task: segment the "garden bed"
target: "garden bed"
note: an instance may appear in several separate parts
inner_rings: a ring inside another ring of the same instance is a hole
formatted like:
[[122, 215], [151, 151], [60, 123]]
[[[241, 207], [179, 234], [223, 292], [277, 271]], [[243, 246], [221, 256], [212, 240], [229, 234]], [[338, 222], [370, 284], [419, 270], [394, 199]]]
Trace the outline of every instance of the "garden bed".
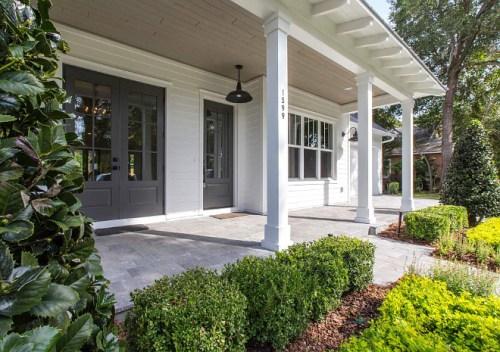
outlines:
[[431, 246], [431, 241], [419, 239], [414, 238], [407, 234], [405, 225], [402, 222], [400, 230], [398, 235], [398, 223], [392, 223], [385, 229], [378, 233], [378, 236], [399, 241], [401, 241], [413, 244], [424, 245]]

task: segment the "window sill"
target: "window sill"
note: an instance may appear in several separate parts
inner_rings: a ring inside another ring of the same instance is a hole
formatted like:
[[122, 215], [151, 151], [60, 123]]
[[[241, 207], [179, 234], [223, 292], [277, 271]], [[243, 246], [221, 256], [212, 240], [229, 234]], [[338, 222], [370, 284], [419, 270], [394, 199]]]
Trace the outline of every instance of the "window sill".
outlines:
[[289, 179], [289, 185], [316, 185], [333, 184], [337, 184], [338, 182], [337, 180], [332, 178], [322, 179], [299, 179], [293, 178], [295, 179]]

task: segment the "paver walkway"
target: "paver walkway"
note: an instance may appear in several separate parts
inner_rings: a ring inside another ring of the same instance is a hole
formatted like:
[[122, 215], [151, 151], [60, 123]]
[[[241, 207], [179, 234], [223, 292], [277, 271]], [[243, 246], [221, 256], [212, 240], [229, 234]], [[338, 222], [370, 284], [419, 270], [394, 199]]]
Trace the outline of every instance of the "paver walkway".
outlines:
[[[258, 215], [245, 215], [245, 216], [221, 220], [210, 217], [165, 222], [146, 226], [140, 230], [96, 237], [96, 243], [102, 258], [105, 274], [111, 282], [111, 290], [115, 293], [117, 300], [117, 310], [122, 311], [130, 306], [129, 293], [135, 289], [144, 287], [164, 275], [173, 275], [197, 266], [218, 269], [247, 255], [267, 256], [273, 253], [260, 247], [266, 217]], [[408, 244], [368, 235], [369, 225], [354, 223], [355, 207], [352, 205], [327, 206], [289, 212], [293, 242], [311, 241], [332, 234], [343, 234], [368, 240], [376, 244], [376, 257], [373, 280], [377, 283], [386, 283], [396, 281], [404, 272], [406, 267], [414, 262], [423, 266], [429, 265], [433, 260], [429, 255], [431, 251], [430, 247]], [[374, 200], [377, 223], [383, 226], [397, 221], [400, 198], [391, 196], [376, 196]], [[435, 200], [416, 199], [416, 208], [437, 204]]]

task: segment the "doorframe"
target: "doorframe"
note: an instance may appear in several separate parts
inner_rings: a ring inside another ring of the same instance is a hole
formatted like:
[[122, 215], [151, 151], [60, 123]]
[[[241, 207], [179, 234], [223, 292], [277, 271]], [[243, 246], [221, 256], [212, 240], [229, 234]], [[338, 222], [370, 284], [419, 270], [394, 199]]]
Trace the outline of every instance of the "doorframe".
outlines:
[[[222, 94], [200, 88], [199, 93], [199, 153], [200, 157], [198, 167], [199, 165], [198, 177], [199, 175], [199, 215], [208, 216], [221, 213], [227, 213], [236, 211], [239, 209], [238, 196], [238, 127], [238, 104], [229, 102], [225, 100], [225, 96]], [[209, 209], [205, 210], [203, 206], [203, 181], [204, 143], [204, 121], [205, 117], [204, 110], [204, 100], [208, 100], [223, 104], [228, 105], [233, 107], [233, 207], [214, 209]]]
[[[171, 81], [165, 80], [134, 72], [129, 71], [89, 60], [65, 54], [59, 56], [58, 68], [55, 76], [63, 78], [63, 65], [70, 65], [97, 72], [146, 84], [152, 85], [164, 89], [164, 168], [163, 172], [164, 178], [164, 209], [162, 215], [158, 215], [134, 218], [99, 221], [94, 222], [94, 229], [139, 224], [148, 224], [167, 220], [168, 199], [167, 194], [167, 161], [168, 149], [166, 140], [168, 129], [168, 117], [171, 116], [171, 107], [169, 103], [171, 100], [171, 92], [173, 84]], [[61, 89], [63, 85], [63, 80], [55, 80]]]

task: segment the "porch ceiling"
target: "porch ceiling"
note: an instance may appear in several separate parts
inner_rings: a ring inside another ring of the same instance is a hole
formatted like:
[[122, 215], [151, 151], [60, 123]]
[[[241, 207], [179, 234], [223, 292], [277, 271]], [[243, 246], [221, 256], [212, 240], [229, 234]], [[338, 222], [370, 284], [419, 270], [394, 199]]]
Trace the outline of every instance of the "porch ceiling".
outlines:
[[[56, 0], [51, 15], [57, 22], [101, 36], [165, 57], [231, 78], [235, 77], [234, 64], [241, 64], [245, 66], [241, 76], [244, 81], [265, 74], [265, 40], [261, 19], [228, 0], [109, 0], [105, 1], [93, 0]], [[289, 84], [295, 87], [341, 104], [356, 102], [355, 75], [349, 71], [296, 40], [289, 37]], [[373, 95], [377, 97], [386, 93], [374, 86]]]

